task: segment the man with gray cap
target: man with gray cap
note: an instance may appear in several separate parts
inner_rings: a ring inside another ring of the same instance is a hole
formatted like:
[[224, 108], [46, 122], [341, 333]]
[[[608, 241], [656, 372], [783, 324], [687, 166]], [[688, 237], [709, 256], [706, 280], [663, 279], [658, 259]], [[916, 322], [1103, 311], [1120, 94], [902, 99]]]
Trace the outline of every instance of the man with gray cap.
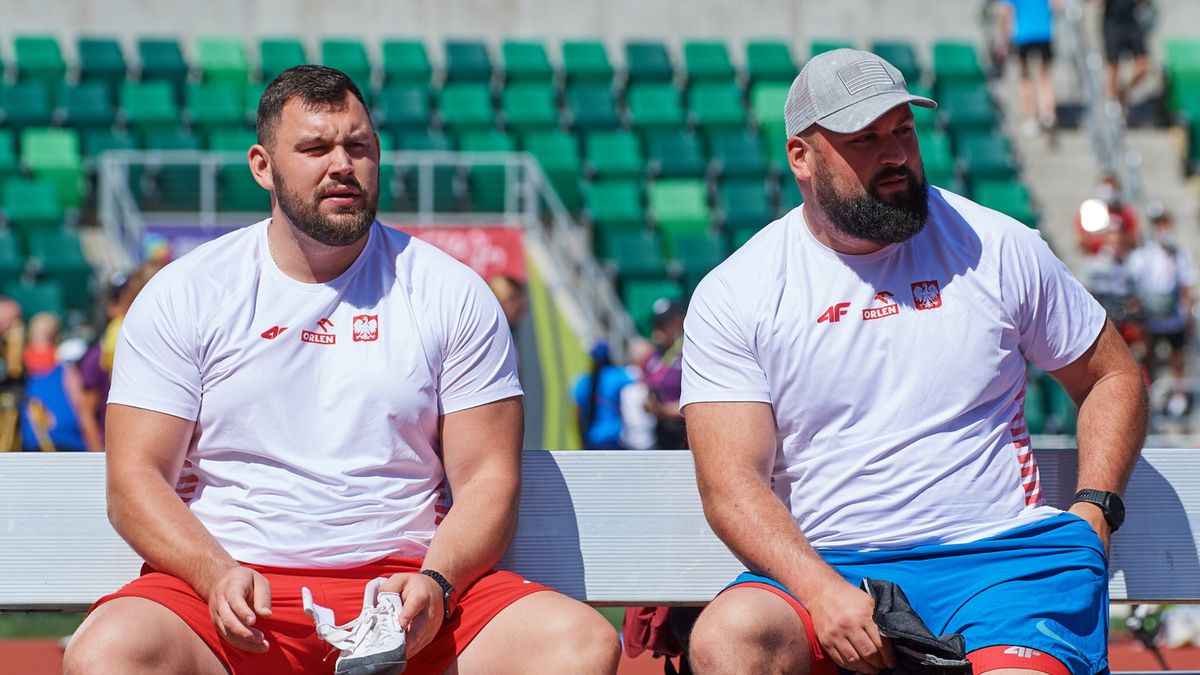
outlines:
[[[1135, 361], [1099, 306], [1031, 229], [948, 191], [926, 186], [910, 105], [933, 107], [934, 101], [909, 94], [901, 73], [877, 55], [838, 49], [813, 58], [793, 83], [785, 108], [789, 163], [805, 203], [761, 231], [698, 285], [685, 322], [682, 399], [704, 510], [714, 530], [749, 570], [722, 592], [701, 615], [691, 639], [691, 662], [696, 672], [876, 673], [896, 666], [894, 647], [872, 622], [873, 599], [858, 588], [865, 577], [900, 585], [918, 615], [935, 635], [961, 633], [975, 673], [1095, 673], [1107, 671], [1107, 540], [1123, 520], [1121, 493], [1144, 438], [1146, 395]], [[1068, 513], [1044, 504], [1023, 410], [1026, 360], [1054, 375], [1079, 405], [1079, 492]]]

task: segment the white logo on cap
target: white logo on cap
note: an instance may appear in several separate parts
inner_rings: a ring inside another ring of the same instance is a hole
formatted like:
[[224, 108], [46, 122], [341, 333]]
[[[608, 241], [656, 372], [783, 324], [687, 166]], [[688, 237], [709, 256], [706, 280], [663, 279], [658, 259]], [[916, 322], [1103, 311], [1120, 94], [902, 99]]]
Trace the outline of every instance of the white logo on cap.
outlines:
[[895, 81], [882, 64], [878, 61], [863, 60], [848, 65], [840, 69], [837, 74], [851, 96], [857, 95], [863, 91], [875, 86], [886, 85], [894, 85]]

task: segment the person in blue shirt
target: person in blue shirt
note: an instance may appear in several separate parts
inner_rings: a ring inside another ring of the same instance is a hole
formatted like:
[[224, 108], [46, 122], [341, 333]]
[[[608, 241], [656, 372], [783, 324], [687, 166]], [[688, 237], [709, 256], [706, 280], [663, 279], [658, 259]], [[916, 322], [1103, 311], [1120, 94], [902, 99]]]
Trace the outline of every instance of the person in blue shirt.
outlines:
[[[1001, 31], [1017, 54], [1020, 78], [1019, 89], [1023, 119], [1022, 128], [1027, 135], [1034, 136], [1040, 129], [1052, 134], [1056, 124], [1056, 100], [1050, 70], [1053, 59], [1053, 18], [1056, 2], [1052, 0], [1003, 0], [999, 5]], [[1038, 60], [1036, 77], [1032, 74], [1031, 59], [1035, 54]]]
[[583, 375], [575, 382], [574, 397], [577, 409], [577, 423], [585, 449], [622, 449], [620, 439], [623, 426], [621, 415], [620, 397], [622, 389], [635, 381], [626, 369], [612, 363], [610, 349], [606, 342], [596, 342], [590, 352], [592, 363], [591, 372]]

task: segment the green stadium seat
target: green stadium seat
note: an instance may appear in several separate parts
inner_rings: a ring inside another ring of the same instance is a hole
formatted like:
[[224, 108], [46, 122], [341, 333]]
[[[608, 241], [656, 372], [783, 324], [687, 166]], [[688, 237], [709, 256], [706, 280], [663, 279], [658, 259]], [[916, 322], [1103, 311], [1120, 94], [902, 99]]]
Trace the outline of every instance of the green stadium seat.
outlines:
[[1009, 216], [1031, 228], [1037, 229], [1037, 215], [1034, 209], [1030, 195], [1026, 187], [1016, 180], [999, 180], [983, 179], [973, 185], [972, 194], [973, 200], [986, 207], [996, 210]]
[[604, 252], [602, 257], [616, 276], [619, 284], [625, 285], [631, 280], [660, 280], [667, 276], [667, 269], [657, 236], [643, 228], [631, 230], [603, 231], [597, 234]]
[[790, 85], [799, 71], [788, 44], [784, 42], [764, 41], [750, 41], [746, 47], [746, 70], [748, 82], [752, 86], [765, 82], [778, 83]]
[[61, 317], [65, 317], [64, 296], [61, 284], [54, 281], [47, 281], [36, 283], [18, 282], [9, 283], [3, 287], [3, 294], [16, 302], [21, 308], [23, 317], [31, 317], [37, 313], [48, 312]]
[[631, 281], [622, 285], [622, 298], [625, 306], [641, 336], [650, 335], [652, 328], [653, 306], [656, 301], [663, 298], [679, 301], [684, 299], [683, 290], [677, 282], [670, 280], [665, 279], [657, 281]]
[[180, 113], [171, 84], [166, 81], [127, 82], [121, 86], [120, 107], [128, 125], [139, 133], [144, 135], [151, 131], [173, 129], [179, 125]]
[[492, 101], [491, 90], [488, 85], [476, 83], [461, 83], [446, 85], [440, 93], [439, 107], [444, 125], [453, 132], [459, 132], [492, 128], [495, 126], [495, 112]]
[[995, 107], [985, 85], [969, 85], [947, 86], [942, 89], [938, 99], [939, 106], [938, 111], [946, 128], [955, 134], [965, 131], [989, 131], [996, 127]]
[[574, 135], [564, 131], [533, 132], [524, 137], [524, 150], [534, 156], [556, 191], [565, 208], [573, 212], [578, 211], [581, 205], [581, 198], [579, 190], [579, 177], [582, 171], [582, 165], [579, 144]]
[[935, 130], [931, 130], [918, 134], [920, 151], [924, 167], [927, 174], [936, 174], [940, 175], [955, 172], [955, 158], [950, 137], [947, 133]]
[[249, 80], [249, 62], [244, 44], [239, 36], [198, 36], [195, 41], [196, 59], [203, 81], [208, 82], [224, 82], [241, 85]]
[[997, 133], [968, 133], [955, 137], [957, 155], [962, 165], [962, 172], [971, 188], [981, 179], [995, 179], [1006, 180], [1015, 177], [1016, 171], [1008, 139]]
[[264, 212], [270, 209], [269, 193], [256, 183], [249, 168], [245, 154], [250, 147], [256, 143], [256, 132], [243, 129], [216, 129], [208, 135], [209, 150], [229, 153], [229, 158], [223, 161], [217, 173], [217, 208], [224, 211], [245, 211]]
[[803, 197], [796, 180], [794, 176], [790, 171], [786, 171], [779, 177], [778, 207], [776, 212], [778, 217], [781, 217], [803, 203]]
[[571, 127], [578, 131], [611, 130], [620, 126], [621, 122], [611, 88], [607, 85], [581, 85], [567, 87], [565, 94], [565, 111]]
[[687, 124], [679, 90], [673, 84], [669, 83], [631, 85], [626, 91], [627, 104], [632, 125], [639, 130], [655, 130], [680, 128]]
[[1174, 113], [1187, 113], [1195, 118], [1200, 110], [1200, 96], [1196, 96], [1195, 92], [1200, 89], [1200, 39], [1176, 37], [1164, 40], [1163, 51], [1164, 72], [1167, 86], [1167, 109]]
[[1042, 373], [1041, 377], [1043, 389], [1046, 393], [1048, 413], [1046, 424], [1048, 432], [1059, 434], [1074, 435], [1077, 429], [1077, 408], [1074, 402], [1064, 388], [1048, 374]]
[[492, 66], [487, 47], [482, 41], [472, 41], [453, 40], [445, 42], [445, 82], [453, 82], [490, 83], [492, 76]]
[[872, 51], [890, 63], [900, 71], [910, 88], [921, 81], [921, 70], [918, 63], [915, 49], [912, 43], [904, 40], [881, 40], [873, 43]]
[[691, 235], [679, 237], [674, 243], [674, 266], [678, 271], [680, 279], [690, 295], [701, 280], [729, 255], [729, 246], [725, 237], [715, 233], [708, 234], [695, 236]]
[[256, 122], [258, 105], [268, 83], [262, 82], [250, 82], [245, 85], [241, 98], [244, 106], [244, 118], [252, 124]]
[[745, 129], [747, 124], [747, 112], [743, 104], [741, 92], [735, 83], [730, 82], [723, 84], [699, 84], [691, 88], [689, 95], [689, 106], [691, 115], [697, 126], [710, 136], [713, 132]]
[[368, 104], [372, 102], [374, 90], [371, 77], [371, 66], [365, 47], [361, 41], [353, 39], [326, 39], [321, 41], [320, 49], [322, 65], [334, 68], [346, 74], [356, 85]]
[[703, 178], [707, 173], [708, 163], [702, 143], [698, 136], [682, 129], [654, 132], [646, 135], [646, 149], [648, 174], [655, 177], [670, 178]]
[[43, 129], [31, 128], [22, 131], [20, 141], [22, 162], [38, 179], [53, 183], [61, 204], [68, 208], [77, 208], [82, 204], [84, 169], [78, 132], [72, 129]]
[[95, 300], [92, 291], [92, 270], [85, 257], [78, 233], [61, 231], [41, 232], [31, 236], [29, 242], [29, 260], [39, 271], [42, 279], [58, 283], [62, 287], [64, 304], [68, 309], [87, 311]]
[[652, 82], [669, 82], [673, 79], [674, 73], [670, 57], [664, 44], [660, 42], [642, 42], [636, 41], [625, 44], [625, 51], [628, 80], [629, 84], [638, 84]]
[[259, 80], [268, 83], [272, 81], [281, 73], [289, 68], [309, 63], [302, 40], [295, 38], [263, 38], [259, 44], [260, 55], [259, 68]]
[[674, 244], [681, 237], [692, 235], [703, 235], [708, 231], [712, 221], [712, 215], [708, 205], [706, 184], [702, 181], [696, 180], [672, 179], [655, 181], [649, 185], [647, 196], [649, 214], [662, 239], [666, 252], [671, 255], [675, 251]]
[[684, 43], [683, 49], [685, 66], [689, 88], [693, 83], [706, 82], [733, 83], [736, 75], [726, 45], [722, 42], [708, 41], [689, 41]]
[[22, 254], [20, 243], [17, 237], [8, 233], [0, 233], [0, 288], [18, 281], [24, 272], [25, 266], [25, 258]]
[[61, 227], [64, 221], [65, 213], [54, 184], [43, 180], [15, 178], [7, 181], [3, 187], [2, 200], [0, 204], [4, 211], [9, 229], [20, 234], [27, 240], [29, 235], [34, 232], [55, 230]]
[[784, 117], [784, 108], [790, 85], [781, 83], [763, 83], [752, 88], [750, 94], [750, 108], [753, 119], [761, 126], [771, 123], [777, 123], [782, 124]]
[[[621, 180], [601, 181], [591, 182], [586, 191], [585, 208], [595, 233], [621, 231], [644, 231], [646, 223], [646, 215], [642, 203], [642, 197], [639, 182], [632, 180]], [[617, 254], [615, 249], [607, 248], [598, 240], [598, 250], [602, 256], [611, 256]]]
[[[131, 180], [144, 208], [174, 211], [194, 211], [200, 208], [200, 170], [195, 164], [153, 164], [147, 166], [143, 177], [131, 176]], [[151, 130], [145, 134], [145, 148], [152, 150], [175, 151], [200, 150], [204, 146], [197, 136], [176, 127]]]
[[107, 128], [113, 126], [115, 119], [115, 113], [108, 84], [101, 82], [88, 82], [75, 85], [64, 86], [59, 90], [58, 106], [62, 114], [62, 121], [68, 126], [80, 129], [99, 128]]
[[424, 129], [430, 126], [432, 115], [428, 85], [421, 83], [407, 83], [401, 82], [385, 85], [378, 99], [375, 120], [379, 127], [397, 132], [412, 129]]
[[14, 132], [6, 128], [0, 127], [0, 186], [3, 186], [4, 181], [14, 176], [18, 173], [20, 168], [16, 144], [16, 138]]
[[713, 136], [710, 142], [711, 154], [716, 172], [723, 177], [751, 177], [760, 178], [766, 175], [770, 169], [759, 138], [755, 133], [743, 131], [742, 132], [724, 133]]
[[523, 82], [531, 82], [547, 84], [552, 84], [554, 72], [549, 61], [545, 47], [542, 43], [533, 41], [515, 41], [509, 40], [502, 43], [502, 53], [506, 83]]
[[[433, 183], [432, 195], [433, 201], [431, 206], [434, 211], [451, 211], [457, 209], [459, 202], [458, 178], [459, 174], [458, 167], [441, 165], [433, 167], [432, 179]], [[456, 150], [453, 140], [447, 135], [426, 130], [403, 131], [399, 136], [398, 150], [440, 152]], [[400, 184], [403, 188], [403, 202], [411, 210], [420, 209], [420, 170], [414, 167], [402, 176]]]
[[21, 84], [9, 85], [0, 84], [0, 124], [9, 129], [19, 129], [32, 126], [50, 126], [54, 114], [50, 101], [49, 90], [43, 82], [30, 82]]
[[926, 180], [929, 185], [940, 187], [948, 190], [956, 194], [967, 196], [969, 194], [964, 183], [955, 172], [935, 173], [926, 170]]
[[761, 230], [754, 228], [738, 228], [730, 232], [731, 248], [735, 251], [739, 249], [755, 235]]
[[940, 89], [945, 85], [962, 84], [975, 84], [984, 82], [985, 76], [977, 54], [977, 47], [974, 43], [953, 41], [936, 41], [932, 47], [932, 68], [935, 85]]
[[522, 134], [532, 131], [550, 130], [559, 125], [559, 113], [555, 100], [555, 91], [552, 84], [529, 83], [506, 86], [502, 94], [502, 106], [506, 128]]
[[110, 104], [115, 100], [120, 84], [126, 79], [128, 68], [120, 44], [113, 38], [79, 38], [77, 44], [79, 63], [79, 82], [84, 83], [100, 83], [106, 88]]
[[108, 129], [92, 129], [84, 131], [82, 140], [84, 156], [90, 159], [99, 159], [102, 154], [110, 150], [131, 150], [140, 148], [138, 140], [128, 130]]
[[603, 43], [596, 41], [565, 41], [562, 45], [564, 80], [567, 85], [588, 84], [610, 86], [614, 76], [614, 70]]
[[853, 41], [842, 38], [821, 38], [812, 41], [810, 51], [810, 57], [839, 49], [855, 49], [856, 47]]
[[431, 78], [432, 68], [425, 46], [421, 41], [390, 39], [384, 41], [382, 45], [383, 67], [383, 79], [385, 85], [396, 84], [419, 84], [428, 86]]
[[187, 86], [186, 103], [192, 127], [206, 137], [219, 130], [243, 130], [247, 125], [244, 108], [241, 98], [245, 87], [226, 82], [211, 82], [209, 83], [191, 83]]
[[585, 165], [590, 175], [599, 178], [640, 178], [645, 171], [645, 160], [641, 143], [637, 136], [627, 130], [614, 132], [596, 132], [588, 135], [585, 139]]
[[14, 40], [16, 74], [18, 82], [42, 82], [52, 94], [65, 82], [66, 64], [62, 56], [57, 40], [49, 36], [17, 36]]
[[717, 189], [717, 204], [720, 222], [725, 230], [759, 229], [775, 219], [775, 213], [769, 202], [769, 194], [766, 183], [763, 179], [746, 179], [724, 180]]
[[[469, 167], [467, 175], [467, 188], [472, 210], [488, 212], [505, 212], [505, 199], [508, 188], [508, 174], [504, 165], [496, 164]], [[468, 132], [461, 135], [460, 150], [467, 153], [515, 153], [516, 145], [511, 136], [504, 132], [492, 129], [486, 131]]]
[[175, 39], [142, 39], [137, 42], [140, 65], [140, 78], [143, 82], [152, 81], [164, 81], [169, 83], [176, 103], [181, 103], [183, 99], [184, 86], [188, 77], [188, 67], [179, 44]]
[[[912, 105], [909, 106], [914, 118], [914, 125], [918, 132], [925, 130], [930, 130], [937, 127], [938, 113], [938, 108], [928, 108]], [[923, 84], [917, 83], [908, 85], [908, 89], [912, 94], [936, 100], [931, 89]]]

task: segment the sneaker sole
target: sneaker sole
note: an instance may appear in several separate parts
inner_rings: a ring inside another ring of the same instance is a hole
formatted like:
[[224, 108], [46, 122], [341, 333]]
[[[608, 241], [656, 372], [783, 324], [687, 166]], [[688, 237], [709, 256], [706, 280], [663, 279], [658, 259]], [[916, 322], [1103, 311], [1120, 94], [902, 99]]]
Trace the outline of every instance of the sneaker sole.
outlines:
[[395, 649], [352, 659], [339, 659], [334, 670], [335, 675], [397, 675], [403, 671], [406, 665], [406, 649], [403, 645]]

